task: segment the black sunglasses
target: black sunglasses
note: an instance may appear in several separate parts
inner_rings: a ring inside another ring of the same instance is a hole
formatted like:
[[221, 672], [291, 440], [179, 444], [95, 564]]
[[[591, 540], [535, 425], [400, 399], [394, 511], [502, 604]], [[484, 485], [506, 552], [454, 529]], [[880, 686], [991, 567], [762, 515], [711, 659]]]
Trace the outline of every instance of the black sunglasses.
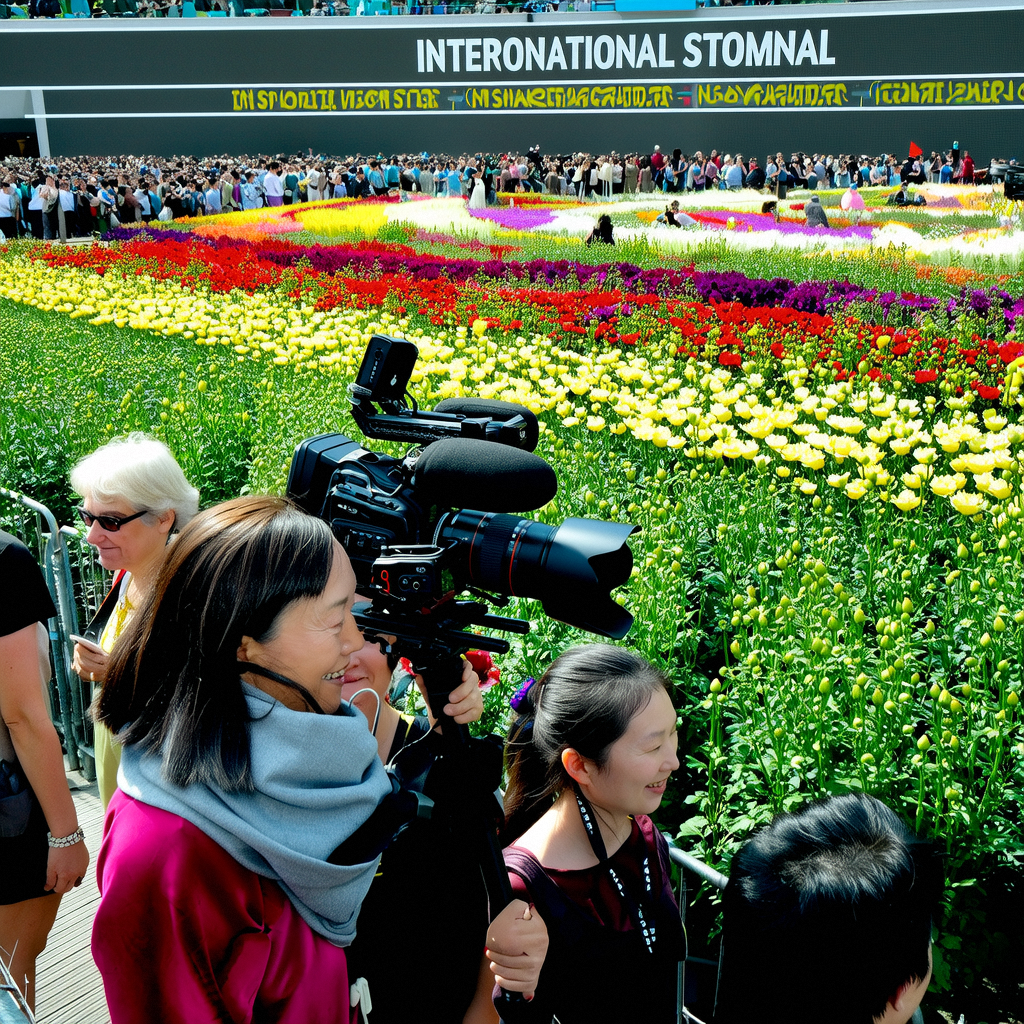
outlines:
[[94, 522], [98, 522], [102, 530], [106, 532], [118, 532], [122, 526], [147, 514], [149, 510], [143, 510], [127, 517], [120, 517], [109, 515], [95, 515], [89, 512], [83, 507], [78, 506], [76, 510], [86, 527], [91, 527]]

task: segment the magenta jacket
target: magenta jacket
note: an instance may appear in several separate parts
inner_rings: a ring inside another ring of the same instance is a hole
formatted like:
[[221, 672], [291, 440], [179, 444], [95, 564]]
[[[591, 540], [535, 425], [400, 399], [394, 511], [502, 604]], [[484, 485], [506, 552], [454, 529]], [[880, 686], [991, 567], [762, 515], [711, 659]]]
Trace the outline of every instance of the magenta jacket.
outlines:
[[117, 790], [109, 806], [96, 872], [102, 897], [93, 927], [92, 952], [100, 971], [113, 1024], [209, 1024], [265, 1022], [289, 1024], [347, 1024], [353, 1019], [349, 1003], [349, 981], [345, 951], [310, 930], [276, 882], [261, 877], [236, 862], [226, 851], [193, 824], [176, 815], [142, 803]]

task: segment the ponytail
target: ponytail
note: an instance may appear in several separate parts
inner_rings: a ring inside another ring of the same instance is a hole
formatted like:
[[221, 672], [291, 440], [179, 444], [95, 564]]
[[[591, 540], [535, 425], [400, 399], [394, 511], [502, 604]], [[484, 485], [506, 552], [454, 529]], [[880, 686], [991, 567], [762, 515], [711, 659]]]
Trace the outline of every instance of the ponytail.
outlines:
[[508, 786], [505, 796], [506, 823], [502, 833], [502, 845], [511, 844], [538, 821], [569, 782], [561, 760], [564, 751], [571, 748], [603, 769], [611, 747], [626, 731], [632, 718], [646, 707], [657, 688], [669, 690], [668, 679], [634, 652], [607, 644], [591, 644], [571, 648], [555, 659], [540, 681], [518, 692], [513, 705], [518, 714], [512, 725], [506, 747]]

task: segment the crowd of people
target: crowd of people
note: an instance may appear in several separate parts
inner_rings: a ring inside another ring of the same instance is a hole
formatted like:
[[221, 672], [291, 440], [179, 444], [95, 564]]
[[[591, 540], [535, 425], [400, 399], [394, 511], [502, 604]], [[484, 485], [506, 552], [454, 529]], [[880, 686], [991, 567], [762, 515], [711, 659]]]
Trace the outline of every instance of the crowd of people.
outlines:
[[[468, 1024], [580, 1024], [614, 1020], [677, 1021], [678, 975], [687, 947], [670, 878], [668, 847], [652, 820], [680, 763], [673, 685], [664, 674], [624, 647], [598, 643], [569, 648], [511, 697], [509, 736], [471, 739], [469, 776], [445, 768], [444, 731], [481, 718], [480, 679], [499, 670], [473, 651], [442, 713], [416, 716], [393, 705], [399, 691], [429, 683], [394, 652], [395, 636], [360, 631], [352, 612], [361, 599], [351, 562], [326, 523], [283, 498], [247, 496], [198, 511], [199, 496], [163, 443], [139, 434], [116, 439], [79, 462], [71, 475], [88, 541], [115, 579], [110, 593], [74, 647], [74, 668], [95, 690], [97, 771], [107, 815], [96, 867], [101, 897], [91, 940], [113, 1024], [209, 1021], [342, 1022], [371, 1007], [374, 1024], [418, 1018]], [[869, 795], [839, 796], [778, 817], [739, 850], [725, 892], [725, 951], [714, 1019], [721, 1024], [790, 1023], [799, 1005], [840, 1024], [906, 1024], [929, 986], [932, 919], [943, 889], [940, 863], [893, 812]], [[37, 564], [23, 543], [0, 533], [0, 712], [0, 945], [31, 1005], [35, 999], [34, 968], [64, 892], [82, 883], [89, 860], [44, 697], [49, 674], [46, 622], [56, 614]], [[513, 898], [503, 911], [491, 904], [466, 838], [464, 804], [489, 801]], [[380, 814], [412, 791], [430, 798], [434, 811], [382, 830]], [[506, 785], [503, 806], [495, 801], [504, 747]]]
[[955, 147], [948, 152], [906, 157], [792, 153], [787, 160], [780, 151], [762, 161], [737, 153], [664, 151], [656, 145], [650, 153], [544, 155], [536, 145], [522, 154], [419, 154], [333, 157], [312, 155], [219, 157], [210, 159], [145, 157], [30, 159], [12, 157], [0, 163], [0, 236], [51, 239], [104, 233], [112, 226], [215, 214], [326, 199], [374, 197], [397, 193], [464, 198], [474, 208], [495, 202], [498, 193], [531, 192], [601, 200], [660, 193], [755, 189], [783, 199], [789, 190], [950, 183], [974, 184], [979, 173], [968, 151]]
[[[88, 17], [186, 17], [217, 12], [226, 16], [264, 15], [273, 10], [288, 11], [301, 16], [325, 16], [370, 15], [378, 13], [423, 15], [535, 13], [577, 11], [584, 12], [592, 10], [592, 0], [450, 0], [444, 3], [423, 3], [412, 0], [390, 0], [383, 10], [364, 0], [310, 0], [309, 4], [288, 0], [184, 0], [85, 0]], [[59, 0], [29, 0], [24, 8], [29, 18], [63, 18], [65, 13]], [[698, 6], [711, 7], [795, 3], [801, 0], [698, 0]]]

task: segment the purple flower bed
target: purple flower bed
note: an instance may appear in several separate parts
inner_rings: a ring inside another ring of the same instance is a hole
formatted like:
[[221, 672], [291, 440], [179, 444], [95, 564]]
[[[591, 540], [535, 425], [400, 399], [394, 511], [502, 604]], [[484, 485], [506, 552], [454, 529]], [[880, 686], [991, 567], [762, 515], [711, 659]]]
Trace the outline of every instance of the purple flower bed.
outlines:
[[146, 225], [141, 225], [137, 227], [114, 227], [102, 235], [102, 241], [134, 241], [143, 236], [153, 240], [169, 239], [180, 242], [187, 242], [191, 240], [212, 244], [211, 240], [187, 231], [172, 229], [153, 229]]
[[868, 225], [853, 225], [842, 228], [827, 228], [820, 226], [809, 226], [784, 220], [776, 222], [772, 214], [760, 214], [723, 211], [713, 211], [691, 214], [702, 226], [727, 230], [728, 219], [732, 219], [735, 225], [734, 230], [743, 231], [748, 229], [758, 232], [776, 230], [784, 234], [797, 234], [847, 238], [853, 237], [871, 239], [873, 229]]

